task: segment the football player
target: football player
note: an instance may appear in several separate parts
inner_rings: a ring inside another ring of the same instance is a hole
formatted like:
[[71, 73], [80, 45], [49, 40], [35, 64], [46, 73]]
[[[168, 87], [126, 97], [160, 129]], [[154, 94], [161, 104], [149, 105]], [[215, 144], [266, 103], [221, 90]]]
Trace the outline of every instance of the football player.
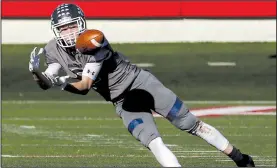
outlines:
[[[151, 112], [154, 111], [160, 114], [177, 128], [188, 133], [201, 138], [214, 147], [228, 156], [240, 167], [255, 167], [254, 162], [250, 156], [242, 153], [234, 146], [214, 127], [202, 121], [191, 113], [187, 107], [178, 97], [178, 96], [160, 82], [153, 74], [130, 63], [123, 54], [114, 50], [113, 49], [106, 38], [101, 46], [90, 54], [83, 54], [75, 50], [76, 37], [87, 29], [85, 17], [83, 12], [79, 7], [74, 4], [61, 4], [52, 12], [51, 19], [52, 30], [55, 36], [45, 47], [38, 50], [34, 48], [30, 55], [29, 70], [40, 87], [45, 90], [55, 86], [61, 86], [62, 90], [77, 94], [85, 95], [92, 89], [99, 93], [106, 101], [110, 101], [114, 104], [116, 113], [122, 118], [123, 123], [130, 133], [147, 148], [151, 151], [159, 163], [164, 167], [181, 167], [176, 157], [168, 148], [164, 143], [161, 136], [158, 131]], [[42, 54], [46, 57], [47, 68], [43, 73], [39, 69], [39, 61]], [[59, 72], [62, 68], [67, 74], [67, 76], [59, 76]], [[69, 82], [68, 79], [79, 79], [74, 82]]]

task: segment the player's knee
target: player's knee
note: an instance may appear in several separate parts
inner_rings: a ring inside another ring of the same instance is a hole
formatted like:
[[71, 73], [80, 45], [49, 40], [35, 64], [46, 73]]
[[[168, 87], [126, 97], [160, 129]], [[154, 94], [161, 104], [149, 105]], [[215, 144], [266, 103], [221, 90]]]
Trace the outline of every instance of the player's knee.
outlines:
[[169, 113], [167, 117], [175, 127], [180, 128], [178, 129], [188, 131], [190, 130], [195, 126], [198, 120], [198, 119], [196, 116], [189, 112], [189, 109], [184, 105], [182, 101], [178, 100], [178, 97], [172, 109]]
[[198, 118], [188, 111], [186, 112], [184, 112], [174, 119], [171, 123], [176, 127], [180, 129], [180, 130], [189, 131], [194, 128], [197, 123], [198, 119]]
[[158, 132], [155, 127], [151, 128], [151, 127], [148, 128], [147, 126], [147, 129], [145, 124], [144, 124], [142, 119], [138, 118], [131, 121], [128, 126], [128, 131], [139, 141], [146, 147], [148, 147], [149, 143], [154, 139], [160, 136]]
[[218, 131], [213, 127], [200, 120], [198, 120], [194, 126], [189, 130], [187, 131], [191, 134], [194, 135], [199, 136], [201, 137], [203, 133], [204, 136], [204, 134], [209, 136], [209, 139], [212, 140], [215, 138], [214, 133]]
[[146, 147], [148, 147], [151, 141], [157, 138], [158, 137], [160, 137], [160, 135], [156, 133], [152, 132], [145, 131], [147, 130], [145, 129], [144, 129], [139, 136], [139, 139], [142, 144]]

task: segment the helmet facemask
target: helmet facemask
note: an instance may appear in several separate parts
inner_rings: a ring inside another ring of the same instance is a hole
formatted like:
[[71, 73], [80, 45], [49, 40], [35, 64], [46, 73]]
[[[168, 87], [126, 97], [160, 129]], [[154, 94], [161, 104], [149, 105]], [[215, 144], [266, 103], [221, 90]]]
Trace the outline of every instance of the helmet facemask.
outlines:
[[[83, 18], [81, 17], [72, 18], [68, 17], [64, 17], [63, 19], [59, 21], [59, 23], [51, 25], [52, 29], [52, 30], [54, 33], [57, 43], [62, 47], [67, 47], [65, 48], [73, 47], [75, 46], [78, 35], [85, 31], [86, 29], [86, 24]], [[69, 29], [65, 34], [63, 31], [64, 29]]]

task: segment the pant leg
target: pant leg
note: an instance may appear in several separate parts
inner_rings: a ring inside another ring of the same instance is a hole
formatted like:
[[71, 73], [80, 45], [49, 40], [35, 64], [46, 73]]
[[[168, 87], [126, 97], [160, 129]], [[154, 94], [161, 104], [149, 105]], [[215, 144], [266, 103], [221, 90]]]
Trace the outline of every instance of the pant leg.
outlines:
[[161, 83], [154, 75], [149, 72], [145, 71], [142, 71], [135, 82], [133, 88], [131, 89], [137, 89], [144, 90], [147, 92], [152, 96], [154, 105], [153, 110], [169, 120], [173, 125], [182, 130], [189, 130], [193, 128], [198, 120], [198, 118], [191, 113], [190, 113], [188, 108], [176, 94], [168, 88]]
[[148, 147], [149, 143], [154, 139], [158, 137], [160, 137], [160, 135], [158, 131], [152, 114], [148, 112], [133, 112], [127, 111], [122, 108], [122, 103], [116, 105], [116, 111], [118, 115], [122, 118], [124, 126], [128, 129], [129, 133], [132, 135], [146, 147]]

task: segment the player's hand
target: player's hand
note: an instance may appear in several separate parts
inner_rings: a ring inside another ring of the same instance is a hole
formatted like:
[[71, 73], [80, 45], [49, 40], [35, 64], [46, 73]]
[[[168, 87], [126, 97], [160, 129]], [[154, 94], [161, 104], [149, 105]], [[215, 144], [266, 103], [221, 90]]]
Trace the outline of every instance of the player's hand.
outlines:
[[61, 86], [67, 82], [70, 77], [71, 76], [54, 76], [50, 74], [48, 74], [44, 72], [42, 72], [42, 75], [49, 81], [50, 81], [52, 86]]
[[61, 86], [67, 82], [70, 77], [71, 76], [63, 76], [59, 77], [56, 77], [55, 80], [56, 81], [55, 85], [60, 86]]
[[44, 50], [43, 48], [40, 48], [37, 54], [37, 47], [35, 47], [31, 53], [30, 56], [29, 67], [29, 71], [32, 72], [39, 69], [40, 59], [40, 54], [42, 54]]

